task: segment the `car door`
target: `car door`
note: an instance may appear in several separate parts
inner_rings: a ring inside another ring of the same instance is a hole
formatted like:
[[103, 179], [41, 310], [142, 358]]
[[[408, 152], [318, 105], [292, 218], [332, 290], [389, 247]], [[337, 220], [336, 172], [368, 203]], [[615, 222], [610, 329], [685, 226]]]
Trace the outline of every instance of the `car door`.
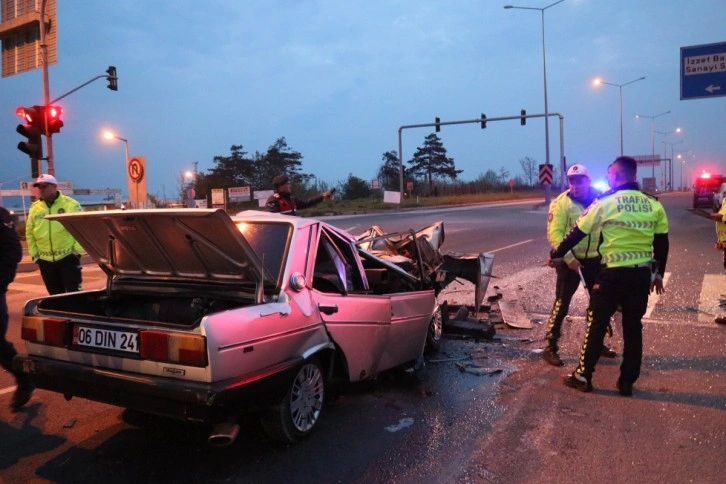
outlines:
[[315, 259], [312, 268], [312, 297], [330, 336], [343, 353], [347, 362], [350, 381], [356, 381], [374, 377], [380, 371], [379, 364], [391, 328], [391, 303], [390, 298], [366, 294], [366, 286], [361, 274], [360, 265], [353, 252], [350, 243], [334, 232], [321, 227], [318, 233], [318, 241]]

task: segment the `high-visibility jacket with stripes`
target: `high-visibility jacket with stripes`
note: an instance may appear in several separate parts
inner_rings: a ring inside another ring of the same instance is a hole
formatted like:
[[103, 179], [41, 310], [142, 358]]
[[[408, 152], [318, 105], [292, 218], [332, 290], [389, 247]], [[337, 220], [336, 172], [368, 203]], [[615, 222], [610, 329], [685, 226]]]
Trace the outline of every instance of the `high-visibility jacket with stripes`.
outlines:
[[[547, 237], [551, 246], [554, 250], [570, 231], [586, 208], [600, 192], [590, 187], [584, 200], [574, 200], [569, 190], [565, 191], [552, 201], [549, 207], [547, 227]], [[565, 262], [570, 263], [576, 258], [581, 259], [594, 258], [599, 256], [597, 248], [599, 240], [599, 232], [588, 235], [569, 252], [564, 257]]]
[[600, 230], [602, 242], [599, 247], [603, 265], [607, 267], [622, 267], [650, 262], [653, 258], [653, 246], [654, 234], [668, 234], [668, 223], [665, 211], [661, 203], [655, 198], [637, 189], [637, 184], [628, 184], [605, 193], [585, 211], [577, 223], [577, 227], [586, 234]]
[[40, 259], [53, 262], [72, 254], [79, 255], [84, 254], [84, 249], [63, 226], [60, 222], [46, 219], [46, 215], [76, 212], [82, 211], [80, 204], [74, 199], [64, 195], [59, 191], [56, 199], [51, 203], [41, 199], [35, 201], [30, 207], [26, 224], [26, 238], [29, 254], [34, 262]]

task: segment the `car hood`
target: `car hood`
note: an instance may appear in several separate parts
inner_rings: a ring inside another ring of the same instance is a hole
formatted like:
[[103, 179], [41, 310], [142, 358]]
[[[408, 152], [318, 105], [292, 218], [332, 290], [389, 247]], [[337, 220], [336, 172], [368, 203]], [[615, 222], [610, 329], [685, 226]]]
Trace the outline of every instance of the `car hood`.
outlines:
[[61, 223], [76, 239], [107, 274], [146, 279], [167, 279], [172, 278], [221, 282], [259, 282], [264, 274], [265, 283], [275, 281], [264, 269], [261, 262], [229, 216], [222, 210], [189, 209], [165, 210], [119, 210], [52, 215], [47, 218]]

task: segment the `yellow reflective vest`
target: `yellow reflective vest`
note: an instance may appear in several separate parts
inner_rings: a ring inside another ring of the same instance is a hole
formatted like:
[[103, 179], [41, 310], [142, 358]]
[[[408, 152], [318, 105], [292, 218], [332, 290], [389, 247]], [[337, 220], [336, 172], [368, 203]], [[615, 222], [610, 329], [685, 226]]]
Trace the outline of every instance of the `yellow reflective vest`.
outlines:
[[34, 201], [29, 211], [25, 229], [28, 252], [34, 262], [40, 259], [53, 262], [72, 254], [79, 255], [84, 254], [84, 249], [58, 221], [51, 221], [46, 219], [46, 215], [79, 212], [83, 210], [80, 204], [74, 199], [64, 195], [59, 191], [56, 199], [51, 204], [41, 199]]
[[722, 203], [721, 207], [718, 213], [723, 216], [721, 220], [716, 222], [716, 229], [717, 237], [718, 241], [722, 243], [726, 243], [726, 203]]
[[[548, 240], [552, 248], [556, 249], [575, 224], [586, 208], [583, 204], [573, 199], [569, 194], [569, 189], [561, 194], [550, 203], [548, 215], [547, 230], [547, 234]], [[590, 234], [576, 245], [573, 249], [564, 256], [564, 261], [568, 263], [572, 262], [575, 258], [580, 259], [595, 258], [599, 256], [597, 248], [599, 240], [599, 232]], [[599, 192], [590, 190], [590, 198], [594, 198]]]
[[662, 205], [657, 199], [634, 188], [627, 187], [623, 189], [616, 189], [605, 194], [588, 208], [577, 222], [578, 228], [585, 234], [600, 230], [602, 241], [599, 248], [602, 259], [602, 264], [608, 267], [622, 267], [650, 262], [653, 258], [652, 250], [654, 234], [668, 234], [667, 216]]

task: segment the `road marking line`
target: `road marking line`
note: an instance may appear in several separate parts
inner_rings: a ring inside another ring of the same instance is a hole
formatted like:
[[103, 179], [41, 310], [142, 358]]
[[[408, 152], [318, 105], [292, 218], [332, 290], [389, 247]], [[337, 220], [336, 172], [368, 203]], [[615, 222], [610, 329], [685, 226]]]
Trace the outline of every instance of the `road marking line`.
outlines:
[[528, 243], [532, 242], [534, 239], [529, 239], [524, 241], [513, 244], [495, 249], [490, 251], [486, 251], [486, 253], [493, 253], [504, 250], [519, 246]]
[[[642, 318], [650, 318], [653, 311], [661, 296], [654, 292], [649, 295], [648, 302], [646, 312]], [[663, 280], [663, 284], [664, 288], [667, 288], [667, 284], [671, 274], [670, 272], [665, 272]]]
[[726, 286], [726, 275], [716, 274], [704, 274], [704, 276], [699, 297], [698, 314], [698, 322], [714, 323], [715, 316], [723, 314], [726, 310], [720, 306], [720, 302], [723, 296]]

